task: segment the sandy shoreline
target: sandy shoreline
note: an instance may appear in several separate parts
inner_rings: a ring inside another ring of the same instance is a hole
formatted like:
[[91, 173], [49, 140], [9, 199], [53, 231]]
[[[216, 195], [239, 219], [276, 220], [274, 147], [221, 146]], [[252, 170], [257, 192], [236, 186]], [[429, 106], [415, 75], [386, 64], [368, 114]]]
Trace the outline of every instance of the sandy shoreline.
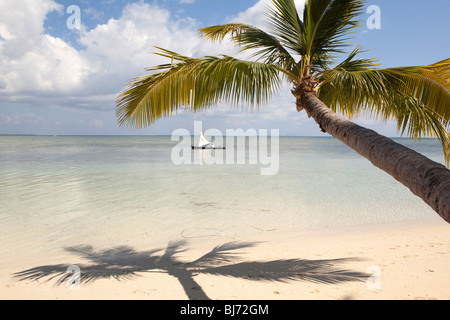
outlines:
[[[423, 223], [396, 224], [310, 231], [299, 234], [285, 235], [274, 232], [265, 232], [247, 239], [235, 239], [232, 244], [228, 239], [218, 238], [193, 239], [187, 242], [173, 242], [169, 251], [166, 244], [156, 247], [137, 246], [117, 248], [113, 251], [101, 251], [105, 248], [77, 248], [78, 253], [63, 251], [49, 259], [38, 256], [24, 260], [10, 260], [6, 266], [3, 262], [0, 272], [0, 300], [30, 299], [120, 299], [181, 300], [190, 299], [237, 300], [370, 299], [450, 299], [450, 279], [447, 274], [450, 267], [450, 226], [444, 222], [427, 222]], [[59, 277], [65, 275], [69, 265], [78, 265], [82, 284], [78, 285], [77, 278], [70, 280]], [[30, 272], [13, 275], [32, 268]], [[68, 283], [76, 288], [68, 288]]]

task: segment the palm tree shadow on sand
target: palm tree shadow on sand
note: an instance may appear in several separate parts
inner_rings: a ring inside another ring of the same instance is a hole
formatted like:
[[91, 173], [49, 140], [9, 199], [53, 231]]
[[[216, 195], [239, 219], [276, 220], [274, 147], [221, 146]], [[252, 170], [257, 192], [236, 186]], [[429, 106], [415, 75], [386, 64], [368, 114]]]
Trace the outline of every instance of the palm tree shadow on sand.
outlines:
[[[283, 259], [263, 262], [253, 261], [239, 261], [239, 249], [253, 247], [257, 243], [245, 243], [231, 242], [218, 246], [194, 261], [188, 262], [182, 262], [175, 256], [187, 250], [187, 244], [184, 240], [168, 243], [166, 248], [139, 252], [128, 246], [122, 246], [100, 251], [96, 251], [90, 246], [85, 245], [65, 248], [65, 250], [78, 256], [89, 263], [77, 265], [81, 272], [81, 282], [86, 285], [102, 279], [130, 280], [145, 273], [166, 273], [178, 279], [189, 299], [194, 300], [206, 300], [210, 299], [201, 287], [195, 280], [195, 275], [204, 274], [227, 276], [256, 281], [306, 281], [325, 284], [332, 284], [355, 281], [365, 281], [369, 276], [363, 273], [337, 268], [337, 264], [358, 260], [354, 258], [333, 259], [323, 260]], [[35, 281], [56, 281], [55, 285], [65, 285], [71, 278], [73, 274], [67, 271], [70, 265], [59, 264], [40, 266], [16, 273], [13, 276], [20, 281], [30, 280]]]

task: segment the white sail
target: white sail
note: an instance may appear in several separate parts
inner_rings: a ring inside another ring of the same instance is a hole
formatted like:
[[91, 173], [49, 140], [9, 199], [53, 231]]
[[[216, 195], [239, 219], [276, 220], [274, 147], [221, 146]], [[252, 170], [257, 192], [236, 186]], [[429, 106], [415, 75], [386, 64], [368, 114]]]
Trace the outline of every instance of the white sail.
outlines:
[[199, 147], [203, 147], [207, 146], [211, 144], [211, 142], [206, 139], [204, 135], [204, 133], [202, 130], [201, 133], [199, 143]]

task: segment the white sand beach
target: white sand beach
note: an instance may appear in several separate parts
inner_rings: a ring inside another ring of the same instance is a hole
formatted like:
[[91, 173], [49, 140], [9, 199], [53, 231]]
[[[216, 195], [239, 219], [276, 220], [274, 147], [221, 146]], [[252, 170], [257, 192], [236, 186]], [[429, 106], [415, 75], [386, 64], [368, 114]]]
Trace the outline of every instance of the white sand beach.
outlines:
[[[274, 231], [267, 231], [248, 239], [233, 240], [233, 244], [222, 238], [200, 238], [185, 242], [173, 242], [171, 250], [165, 250], [167, 245], [146, 247], [144, 242], [108, 251], [101, 251], [106, 248], [84, 249], [84, 256], [65, 251], [50, 257], [37, 256], [21, 260], [12, 260], [2, 266], [0, 273], [0, 300], [29, 299], [43, 299], [47, 300], [66, 299], [122, 299], [176, 300], [199, 299], [226, 300], [295, 300], [324, 299], [328, 300], [349, 299], [399, 299], [403, 300], [428, 299], [450, 300], [450, 279], [448, 275], [450, 264], [450, 225], [444, 222], [406, 223], [311, 231], [298, 234], [281, 235]], [[77, 287], [75, 279], [65, 279], [58, 284], [58, 276], [63, 275], [69, 265], [79, 265], [81, 282]], [[14, 277], [18, 273], [30, 269], [31, 272]], [[33, 274], [34, 278], [25, 278]]]

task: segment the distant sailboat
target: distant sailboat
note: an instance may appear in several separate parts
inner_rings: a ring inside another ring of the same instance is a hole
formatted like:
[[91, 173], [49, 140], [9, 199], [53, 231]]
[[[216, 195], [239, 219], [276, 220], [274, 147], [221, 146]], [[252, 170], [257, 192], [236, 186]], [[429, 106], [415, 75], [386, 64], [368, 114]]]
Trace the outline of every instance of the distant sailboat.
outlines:
[[201, 133], [199, 141], [199, 147], [201, 148], [205, 147], [210, 146], [214, 147], [214, 145], [208, 140], [206, 138], [203, 131], [201, 131]]
[[201, 133], [198, 146], [192, 146], [192, 149], [225, 149], [225, 147], [217, 147], [212, 143], [208, 140], [206, 138], [203, 131], [201, 131]]

